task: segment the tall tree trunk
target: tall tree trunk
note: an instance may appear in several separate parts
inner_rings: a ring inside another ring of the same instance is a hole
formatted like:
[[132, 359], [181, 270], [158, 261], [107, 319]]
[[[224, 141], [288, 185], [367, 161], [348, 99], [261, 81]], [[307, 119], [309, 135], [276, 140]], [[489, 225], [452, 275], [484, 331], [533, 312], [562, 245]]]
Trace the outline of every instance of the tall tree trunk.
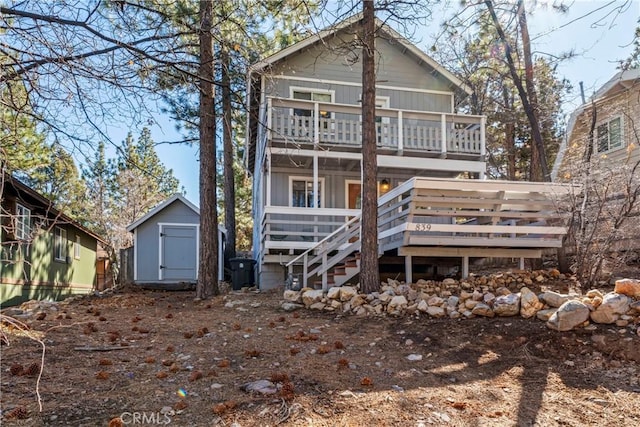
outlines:
[[234, 154], [232, 134], [232, 113], [230, 71], [230, 57], [228, 47], [223, 45], [221, 51], [221, 73], [222, 95], [223, 125], [224, 179], [224, 213], [226, 233], [225, 260], [225, 264], [230, 259], [236, 256], [235, 196], [234, 161]]
[[[531, 128], [532, 139], [531, 180], [546, 181], [550, 181], [550, 177], [546, 160], [545, 150], [536, 110], [535, 99], [531, 99], [528, 94], [535, 94], [535, 89], [533, 85], [533, 68], [531, 62], [530, 41], [528, 35], [524, 5], [522, 0], [518, 0], [518, 15], [523, 38], [526, 36], [526, 40], [523, 40], [523, 44], [530, 57], [525, 56], [525, 81], [527, 85], [526, 91], [516, 68], [512, 54], [512, 48], [502, 27], [499, 21], [494, 8], [492, 0], [485, 0], [485, 4], [489, 11], [492, 21], [501, 40], [505, 47], [505, 56], [511, 77], [516, 87]], [[527, 69], [527, 63], [529, 63], [530, 69]]]
[[[504, 148], [507, 154], [507, 174], [509, 180], [516, 180], [516, 158], [515, 135], [515, 116], [505, 120], [505, 133]], [[513, 99], [507, 88], [503, 86], [503, 98], [505, 109], [505, 111], [513, 111]]]
[[218, 281], [218, 231], [216, 189], [216, 159], [214, 87], [213, 81], [214, 75], [213, 40], [211, 32], [212, 27], [213, 3], [209, 0], [200, 0], [200, 30], [199, 39], [200, 51], [199, 78], [200, 100], [199, 111], [200, 121], [199, 125], [200, 149], [200, 241], [198, 281], [196, 291], [196, 297], [203, 299], [209, 296], [219, 294]]
[[361, 255], [360, 276], [361, 290], [364, 294], [380, 290], [378, 255], [377, 208], [377, 147], [375, 123], [375, 13], [373, 0], [363, 0], [362, 36], [363, 50], [362, 89], [362, 167], [363, 173], [362, 194]]

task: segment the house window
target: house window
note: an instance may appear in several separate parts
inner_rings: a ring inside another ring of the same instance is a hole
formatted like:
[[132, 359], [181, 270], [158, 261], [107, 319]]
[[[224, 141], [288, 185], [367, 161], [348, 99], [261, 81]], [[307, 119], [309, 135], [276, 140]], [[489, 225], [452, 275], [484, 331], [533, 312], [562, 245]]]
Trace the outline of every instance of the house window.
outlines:
[[[291, 207], [315, 207], [314, 200], [315, 199], [313, 191], [313, 178], [292, 177], [290, 181]], [[318, 182], [318, 203], [319, 207], [323, 207], [323, 203], [324, 197], [323, 198], [324, 179], [320, 179]]]
[[19, 240], [27, 240], [31, 233], [31, 219], [30, 215], [31, 211], [27, 208], [17, 203], [16, 210], [16, 238]]
[[66, 262], [67, 252], [67, 231], [60, 227], [55, 227], [54, 234], [54, 250], [55, 260], [62, 261]]
[[[300, 100], [304, 100], [327, 103], [333, 103], [333, 92], [327, 91], [328, 92], [299, 88], [291, 88], [291, 98]], [[294, 109], [293, 114], [296, 116], [312, 117], [312, 110], [304, 109]], [[320, 110], [320, 118], [328, 118], [332, 117], [330, 112]]]
[[617, 117], [606, 122], [602, 123], [597, 126], [597, 150], [599, 154], [619, 148], [623, 146], [622, 123], [622, 117]]
[[75, 238], [74, 247], [74, 258], [76, 259], [80, 259], [81, 249], [81, 236], [77, 234], [76, 234]]

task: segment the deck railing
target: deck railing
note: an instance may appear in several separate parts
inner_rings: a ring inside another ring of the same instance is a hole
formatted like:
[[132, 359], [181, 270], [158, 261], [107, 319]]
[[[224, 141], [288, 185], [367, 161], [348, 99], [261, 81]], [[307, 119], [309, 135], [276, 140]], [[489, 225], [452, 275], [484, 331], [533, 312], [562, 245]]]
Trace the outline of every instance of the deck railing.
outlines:
[[[381, 148], [391, 149], [399, 151], [409, 150], [436, 153], [444, 155], [448, 153], [485, 156], [485, 118], [481, 116], [384, 108], [376, 108], [376, 121], [377, 145]], [[267, 125], [270, 140], [290, 141], [299, 144], [330, 144], [348, 147], [358, 147], [362, 145], [361, 106], [355, 105], [328, 103], [270, 97], [267, 101], [268, 116]]]

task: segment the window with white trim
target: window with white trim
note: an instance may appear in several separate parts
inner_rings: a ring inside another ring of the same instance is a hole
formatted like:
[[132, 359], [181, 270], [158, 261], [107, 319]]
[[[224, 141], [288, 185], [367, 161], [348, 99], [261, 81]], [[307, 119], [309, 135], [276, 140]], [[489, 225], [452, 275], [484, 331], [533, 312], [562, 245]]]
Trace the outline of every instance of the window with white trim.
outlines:
[[602, 153], [620, 148], [623, 146], [623, 131], [622, 133], [623, 124], [622, 117], [619, 116], [598, 125], [596, 130], [597, 132], [597, 152]]
[[[315, 207], [313, 187], [313, 178], [295, 177], [290, 177], [290, 206], [295, 207]], [[319, 196], [318, 201], [319, 207], [323, 207], [324, 199], [323, 195], [324, 183], [324, 179], [320, 178], [318, 182], [318, 192]]]
[[16, 204], [16, 238], [19, 240], [26, 240], [30, 237], [31, 231], [31, 210], [19, 204]]
[[[291, 90], [291, 99], [305, 100], [326, 103], [333, 103], [334, 93], [333, 91], [327, 91], [293, 87], [289, 89]], [[311, 117], [313, 112], [309, 109], [301, 109], [297, 108], [293, 110], [293, 115], [296, 116]], [[331, 113], [326, 111], [321, 110], [319, 114], [321, 118], [331, 118]]]
[[62, 261], [66, 262], [67, 252], [67, 230], [60, 227], [55, 227], [54, 234], [54, 256], [56, 261]]
[[81, 236], [78, 234], [75, 235], [74, 250], [74, 258], [76, 259], [80, 259], [81, 249]]

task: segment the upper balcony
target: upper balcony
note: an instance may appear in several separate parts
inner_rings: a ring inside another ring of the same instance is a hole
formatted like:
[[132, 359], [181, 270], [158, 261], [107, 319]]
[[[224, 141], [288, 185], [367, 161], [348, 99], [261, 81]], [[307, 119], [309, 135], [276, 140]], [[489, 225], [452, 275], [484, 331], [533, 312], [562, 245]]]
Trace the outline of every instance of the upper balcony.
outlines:
[[[376, 108], [376, 121], [377, 143], [379, 150], [396, 151], [399, 155], [405, 152], [418, 156], [434, 156], [483, 160], [485, 153], [485, 116], [419, 111], [388, 108]], [[266, 105], [267, 137], [272, 144], [293, 144], [301, 148], [314, 145], [333, 146], [347, 151], [351, 149], [358, 152], [362, 145], [362, 129], [361, 106], [290, 99], [286, 98], [268, 97]]]

